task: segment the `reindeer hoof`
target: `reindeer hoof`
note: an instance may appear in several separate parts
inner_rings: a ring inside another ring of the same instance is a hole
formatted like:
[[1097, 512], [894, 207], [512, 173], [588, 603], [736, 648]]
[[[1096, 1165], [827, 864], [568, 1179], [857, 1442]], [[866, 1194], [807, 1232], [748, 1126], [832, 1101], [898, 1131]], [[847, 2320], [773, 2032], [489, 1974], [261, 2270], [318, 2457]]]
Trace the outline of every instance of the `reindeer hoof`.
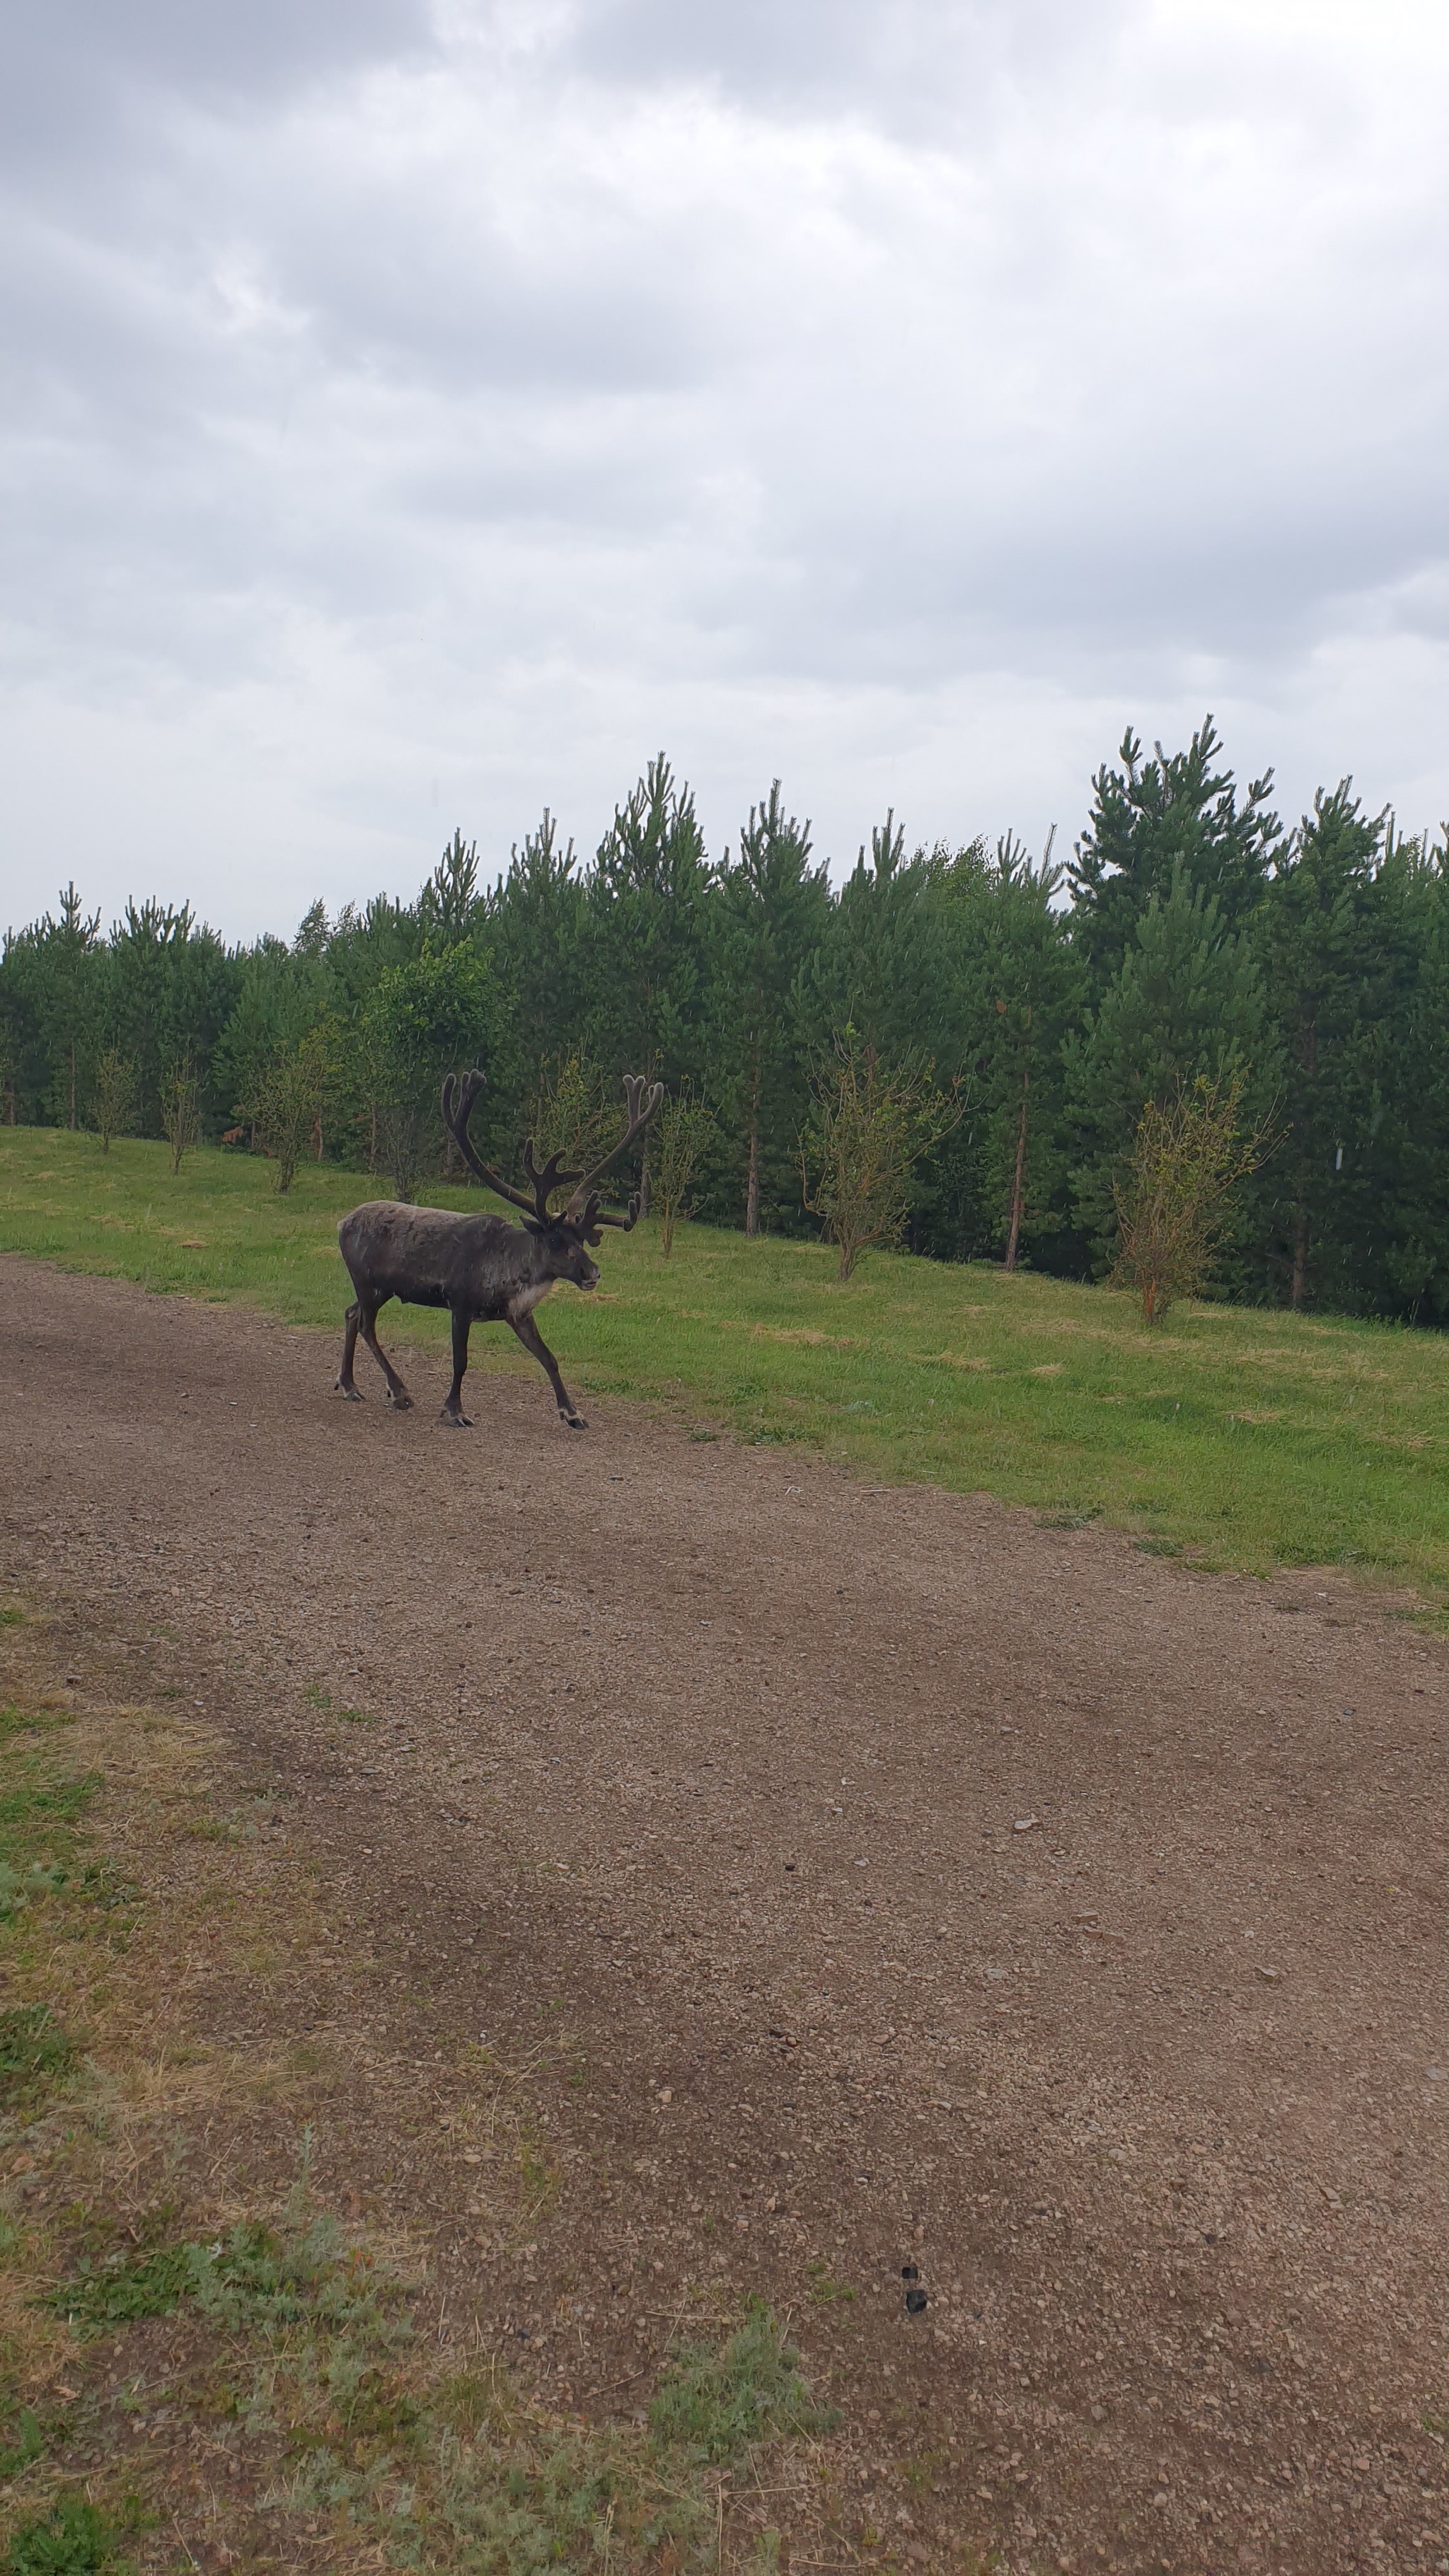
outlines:
[[560, 1416], [564, 1426], [575, 1431], [582, 1431], [588, 1429], [586, 1419], [576, 1412], [571, 1412]]
[[361, 1392], [353, 1385], [344, 1385], [340, 1378], [334, 1383], [334, 1392], [340, 1393], [346, 1401], [361, 1402], [365, 1400]]
[[472, 1418], [465, 1416], [459, 1411], [453, 1411], [445, 1406], [440, 1413], [440, 1423], [449, 1427], [460, 1428], [473, 1428]]
[[404, 1392], [395, 1393], [389, 1388], [386, 1400], [399, 1412], [412, 1409], [412, 1399]]

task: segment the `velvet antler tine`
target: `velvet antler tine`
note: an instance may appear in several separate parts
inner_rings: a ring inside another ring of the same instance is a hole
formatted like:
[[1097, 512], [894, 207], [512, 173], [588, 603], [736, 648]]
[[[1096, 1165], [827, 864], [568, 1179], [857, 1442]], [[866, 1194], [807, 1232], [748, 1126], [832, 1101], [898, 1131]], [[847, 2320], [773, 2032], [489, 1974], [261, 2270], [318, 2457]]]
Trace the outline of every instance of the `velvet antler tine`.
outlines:
[[641, 1194], [637, 1192], [630, 1197], [627, 1214], [622, 1216], [596, 1210], [591, 1222], [594, 1229], [593, 1240], [598, 1241], [597, 1229], [606, 1226], [623, 1231], [630, 1231], [637, 1222], [642, 1206]]
[[[596, 1166], [582, 1176], [566, 1211], [567, 1221], [575, 1224], [602, 1174], [625, 1152], [653, 1116], [663, 1096], [663, 1083], [648, 1084], [647, 1076], [632, 1074], [622, 1077], [628, 1120], [624, 1134]], [[624, 1220], [595, 1220], [623, 1226]]]
[[525, 1170], [534, 1191], [534, 1212], [541, 1222], [549, 1221], [548, 1198], [553, 1190], [566, 1187], [580, 1180], [582, 1176], [577, 1170], [564, 1170], [562, 1153], [555, 1153], [541, 1170], [534, 1160], [534, 1140], [531, 1136], [526, 1142], [524, 1154]]
[[468, 1132], [469, 1118], [486, 1078], [475, 1068], [462, 1077], [450, 1075], [444, 1080], [441, 1103], [443, 1122], [473, 1174], [498, 1195], [530, 1215], [534, 1213], [534, 1201], [510, 1185], [478, 1156]]

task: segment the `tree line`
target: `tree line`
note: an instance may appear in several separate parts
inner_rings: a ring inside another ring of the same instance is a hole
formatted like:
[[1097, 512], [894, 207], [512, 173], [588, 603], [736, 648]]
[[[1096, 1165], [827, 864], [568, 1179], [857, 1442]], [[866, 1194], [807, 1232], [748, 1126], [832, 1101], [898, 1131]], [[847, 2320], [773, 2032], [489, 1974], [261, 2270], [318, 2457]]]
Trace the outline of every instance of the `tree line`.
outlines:
[[836, 886], [775, 784], [718, 859], [707, 851], [691, 794], [661, 755], [618, 809], [591, 863], [581, 860], [548, 813], [487, 884], [476, 847], [457, 833], [415, 900], [308, 910], [294, 936], [230, 948], [188, 908], [133, 901], [107, 932], [70, 886], [53, 914], [7, 934], [0, 969], [0, 1100], [8, 1121], [170, 1136], [176, 1154], [196, 1135], [270, 1153], [281, 1187], [307, 1154], [366, 1165], [408, 1197], [444, 1166], [436, 1096], [443, 1071], [478, 1062], [488, 1077], [474, 1128], [491, 1161], [516, 1159], [526, 1135], [573, 1150], [608, 1131], [625, 1069], [662, 1078], [670, 1105], [649, 1150], [667, 1229], [685, 1209], [751, 1232], [843, 1228], [947, 1259], [984, 1258], [1085, 1277], [1121, 1267], [1125, 1207], [1152, 1136], [1183, 1139], [1200, 1109], [1235, 1179], [1212, 1230], [1213, 1284], [1239, 1299], [1444, 1321], [1449, 1313], [1449, 838], [1405, 837], [1340, 782], [1291, 828], [1271, 809], [1271, 777], [1237, 783], [1209, 717], [1183, 751], [1148, 755], [1132, 733], [1093, 779], [1090, 815], [1069, 861], [1029, 853], [1014, 836], [910, 850], [889, 814]]

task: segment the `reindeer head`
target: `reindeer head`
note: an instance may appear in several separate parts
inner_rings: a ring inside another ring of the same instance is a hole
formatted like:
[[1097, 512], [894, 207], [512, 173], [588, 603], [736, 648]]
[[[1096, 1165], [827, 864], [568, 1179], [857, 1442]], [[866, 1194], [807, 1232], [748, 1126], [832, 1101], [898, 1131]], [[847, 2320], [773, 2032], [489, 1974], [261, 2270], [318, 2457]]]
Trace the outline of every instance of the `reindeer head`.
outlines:
[[[563, 1155], [555, 1153], [541, 1169], [536, 1162], [532, 1137], [525, 1143], [524, 1166], [531, 1188], [531, 1197], [509, 1184], [475, 1153], [467, 1127], [484, 1078], [477, 1069], [460, 1078], [450, 1075], [443, 1084], [442, 1119], [472, 1172], [492, 1190], [523, 1212], [525, 1228], [542, 1239], [552, 1275], [590, 1291], [601, 1275], [586, 1248], [599, 1245], [605, 1225], [628, 1232], [639, 1218], [639, 1193], [632, 1195], [625, 1216], [602, 1211], [597, 1182], [646, 1127], [663, 1097], [663, 1085], [636, 1074], [623, 1077], [629, 1123], [613, 1148], [588, 1173], [562, 1169]], [[549, 1212], [549, 1196], [565, 1188], [572, 1190], [566, 1207], [557, 1214]]]

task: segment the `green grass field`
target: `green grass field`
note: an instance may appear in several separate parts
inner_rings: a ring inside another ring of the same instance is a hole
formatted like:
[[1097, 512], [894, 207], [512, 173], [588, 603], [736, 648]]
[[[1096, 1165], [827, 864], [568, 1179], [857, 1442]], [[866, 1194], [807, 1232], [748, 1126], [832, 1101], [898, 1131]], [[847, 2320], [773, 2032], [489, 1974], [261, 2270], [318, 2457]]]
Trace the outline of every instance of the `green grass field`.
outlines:
[[[629, 1237], [605, 1236], [602, 1289], [591, 1300], [561, 1288], [547, 1306], [546, 1331], [573, 1386], [664, 1403], [709, 1430], [751, 1442], [802, 1442], [880, 1479], [926, 1481], [1130, 1530], [1148, 1549], [1253, 1571], [1321, 1562], [1414, 1589], [1434, 1612], [1449, 1606], [1449, 1348], [1441, 1337], [1389, 1327], [1193, 1303], [1149, 1331], [1126, 1296], [1102, 1289], [892, 1256], [872, 1256], [843, 1288], [828, 1248], [684, 1226], [668, 1263], [648, 1222]], [[289, 1197], [276, 1197], [266, 1162], [219, 1151], [196, 1152], [173, 1180], [164, 1146], [125, 1140], [103, 1157], [93, 1137], [52, 1130], [0, 1129], [0, 1248], [198, 1298], [247, 1303], [297, 1323], [340, 1330], [348, 1289], [333, 1237], [337, 1216], [370, 1192], [367, 1176], [327, 1167], [303, 1169]], [[384, 1341], [417, 1347], [444, 1392], [447, 1317], [392, 1307], [383, 1318]], [[538, 1373], [501, 1329], [474, 1332], [473, 1406], [488, 1372]], [[438, 1204], [479, 1204], [477, 1196], [437, 1189]]]

